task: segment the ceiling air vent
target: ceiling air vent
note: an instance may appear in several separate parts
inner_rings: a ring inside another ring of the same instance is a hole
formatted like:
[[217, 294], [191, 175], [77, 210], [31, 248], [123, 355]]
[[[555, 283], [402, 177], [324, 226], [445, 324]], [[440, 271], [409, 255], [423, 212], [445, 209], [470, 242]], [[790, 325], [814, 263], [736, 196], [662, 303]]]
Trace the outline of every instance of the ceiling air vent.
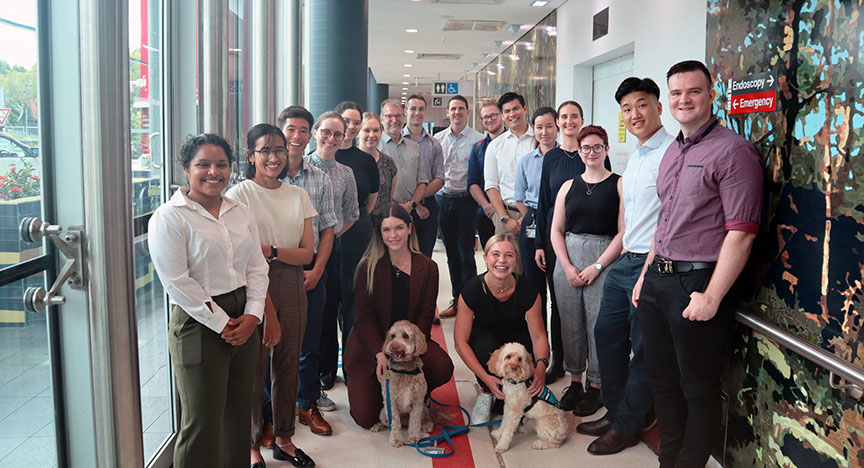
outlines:
[[447, 4], [453, 4], [476, 5], [500, 5], [504, 3], [504, 0], [431, 0], [430, 3]]
[[432, 53], [418, 53], [416, 57], [418, 59], [444, 60], [459, 60], [462, 56], [462, 54], [454, 54]]
[[444, 31], [468, 31], [495, 32], [500, 30], [508, 23], [503, 21], [483, 20], [462, 20], [452, 19], [447, 21], [442, 29]]

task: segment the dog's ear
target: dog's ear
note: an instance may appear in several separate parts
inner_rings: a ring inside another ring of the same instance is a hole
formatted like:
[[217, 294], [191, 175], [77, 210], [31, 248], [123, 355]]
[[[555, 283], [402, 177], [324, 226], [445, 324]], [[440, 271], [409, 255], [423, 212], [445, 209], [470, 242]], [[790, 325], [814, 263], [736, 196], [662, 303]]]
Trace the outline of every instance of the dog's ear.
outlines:
[[535, 368], [535, 364], [532, 355], [525, 350], [523, 350], [522, 373], [522, 379], [529, 379], [533, 375]]
[[415, 355], [419, 357], [423, 355], [427, 352], [427, 343], [424, 335], [416, 325], [411, 324], [411, 333], [413, 337], [415, 348]]
[[487, 367], [490, 372], [500, 377], [502, 374], [500, 370], [502, 348], [498, 348], [491, 354], [490, 358], [487, 363]]
[[382, 347], [382, 352], [386, 354], [388, 354], [388, 349], [391, 342], [392, 341], [391, 336], [391, 330], [387, 330], [385, 333], [383, 346]]

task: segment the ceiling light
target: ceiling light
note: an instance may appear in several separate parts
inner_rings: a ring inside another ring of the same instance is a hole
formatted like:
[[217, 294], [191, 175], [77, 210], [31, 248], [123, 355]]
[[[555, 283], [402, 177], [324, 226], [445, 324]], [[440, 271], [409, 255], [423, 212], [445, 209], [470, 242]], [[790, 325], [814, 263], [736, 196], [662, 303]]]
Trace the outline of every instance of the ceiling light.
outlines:
[[500, 69], [506, 68], [505, 67], [505, 65], [500, 63], [496, 64], [496, 66]]
[[403, 74], [402, 76], [406, 78], [410, 77], [412, 75], [408, 74]]
[[420, 31], [416, 28], [408, 28], [404, 30], [406, 31], [404, 32], [409, 33], [416, 33]]
[[413, 64], [409, 64], [411, 63], [407, 64], [404, 64], [403, 67], [408, 68], [414, 67], [413, 66]]
[[406, 49], [405, 48], [404, 53], [412, 54], [415, 53], [415, 50], [411, 49]]
[[487, 74], [492, 75], [496, 75], [496, 72], [489, 70], [487, 70]]
[[402, 89], [403, 91], [407, 91], [409, 89], [407, 87], [403, 87]]
[[403, 81], [402, 83], [403, 85], [407, 85], [410, 83], [407, 81]]
[[544, 0], [536, 0], [530, 5], [533, 7], [542, 7], [546, 6], [549, 2], [550, 1]]
[[515, 54], [511, 54], [510, 53], [509, 58], [514, 61], [518, 61], [519, 59], [519, 55]]

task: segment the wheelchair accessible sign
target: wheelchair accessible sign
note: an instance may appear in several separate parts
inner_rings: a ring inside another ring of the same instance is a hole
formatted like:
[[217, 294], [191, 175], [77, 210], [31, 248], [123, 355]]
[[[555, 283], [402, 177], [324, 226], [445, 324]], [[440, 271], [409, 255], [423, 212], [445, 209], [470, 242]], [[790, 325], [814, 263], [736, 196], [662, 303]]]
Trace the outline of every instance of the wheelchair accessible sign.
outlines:
[[740, 79], [729, 79], [728, 88], [729, 97], [727, 101], [727, 113], [734, 114], [766, 112], [776, 110], [777, 90], [778, 90], [777, 81], [773, 73], [769, 72], [756, 74]]
[[435, 82], [433, 85], [433, 94], [438, 95], [454, 95], [459, 94], [458, 89], [458, 82]]

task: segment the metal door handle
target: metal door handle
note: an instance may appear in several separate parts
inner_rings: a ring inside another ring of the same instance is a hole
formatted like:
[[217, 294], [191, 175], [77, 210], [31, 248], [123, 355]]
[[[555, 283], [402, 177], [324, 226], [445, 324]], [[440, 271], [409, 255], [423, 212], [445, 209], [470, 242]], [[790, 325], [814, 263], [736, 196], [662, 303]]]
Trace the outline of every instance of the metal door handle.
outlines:
[[64, 263], [54, 283], [48, 291], [41, 287], [28, 287], [24, 294], [24, 307], [29, 312], [41, 312], [49, 305], [61, 305], [65, 303], [66, 298], [58, 293], [64, 283], [68, 283], [72, 289], [85, 289], [85, 282], [86, 278], [83, 261], [83, 243], [84, 229], [80, 226], [73, 226], [68, 229], [66, 234], [61, 237], [63, 230], [61, 226], [48, 224], [37, 217], [23, 218], [19, 226], [19, 233], [22, 240], [26, 242], [35, 243], [41, 242], [44, 237], [48, 237], [66, 258]]

